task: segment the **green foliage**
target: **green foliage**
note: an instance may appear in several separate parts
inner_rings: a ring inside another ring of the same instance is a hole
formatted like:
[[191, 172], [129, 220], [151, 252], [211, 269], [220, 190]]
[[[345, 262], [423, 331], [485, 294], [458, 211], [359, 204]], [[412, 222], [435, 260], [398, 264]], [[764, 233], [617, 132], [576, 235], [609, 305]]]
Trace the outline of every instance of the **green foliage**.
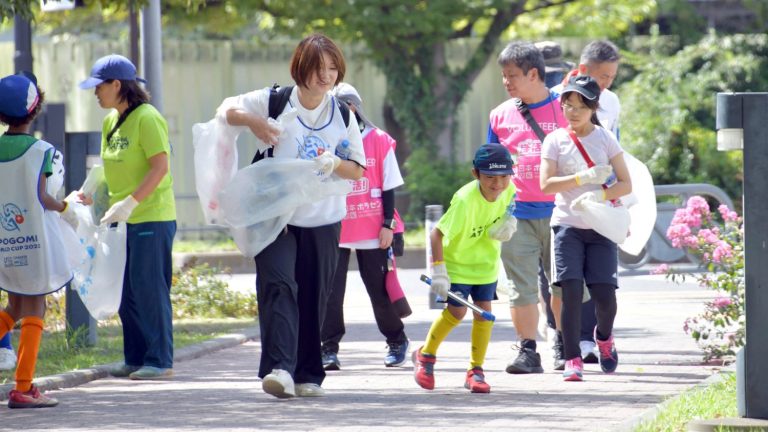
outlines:
[[174, 273], [171, 294], [174, 317], [178, 318], [194, 316], [199, 317], [253, 317], [257, 315], [257, 305], [255, 292], [246, 294], [229, 289], [227, 283], [218, 277], [219, 272], [205, 264], [180, 270]]
[[687, 391], [662, 405], [662, 409], [652, 421], [643, 423], [633, 430], [636, 432], [675, 432], [688, 430], [687, 425], [690, 421], [700, 419], [713, 419], [731, 417], [737, 417], [736, 375], [732, 373], [723, 373], [722, 379], [715, 383], [705, 387], [696, 387]]
[[434, 154], [428, 149], [420, 148], [415, 150], [405, 164], [406, 168], [410, 174], [406, 186], [410, 194], [410, 207], [407, 217], [409, 221], [421, 221], [424, 217], [424, 209], [426, 205], [437, 204], [443, 205], [444, 211], [448, 208], [452, 195], [462, 186], [472, 179], [470, 163], [458, 164], [452, 164], [447, 161], [435, 158]]
[[646, 56], [637, 56], [635, 66], [640, 70], [632, 81], [622, 86], [619, 93], [622, 101], [622, 144], [640, 160], [645, 161], [653, 176], [656, 184], [711, 183], [723, 189], [733, 198], [741, 197], [741, 152], [719, 152], [716, 148], [715, 117], [715, 93], [720, 92], [738, 92], [761, 91], [768, 87], [768, 37], [764, 35], [743, 35], [721, 36], [710, 34], [694, 45], [689, 46], [670, 57], [659, 55], [653, 50]]

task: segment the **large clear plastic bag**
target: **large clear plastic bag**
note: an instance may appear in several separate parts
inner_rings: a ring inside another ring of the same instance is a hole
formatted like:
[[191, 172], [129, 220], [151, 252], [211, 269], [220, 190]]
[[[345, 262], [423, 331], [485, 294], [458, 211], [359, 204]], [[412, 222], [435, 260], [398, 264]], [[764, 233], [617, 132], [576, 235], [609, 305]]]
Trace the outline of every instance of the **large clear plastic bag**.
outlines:
[[615, 207], [608, 201], [599, 202], [588, 200], [577, 200], [571, 205], [571, 210], [581, 218], [592, 229], [615, 243], [620, 244], [626, 240], [632, 217], [626, 207], [622, 206]]
[[333, 195], [345, 195], [352, 190], [349, 182], [334, 176], [326, 178], [317, 175], [316, 166], [313, 161], [298, 159], [266, 158], [240, 170], [220, 194], [221, 210], [227, 225], [236, 228], [242, 228], [286, 214], [301, 206], [319, 201]]
[[223, 224], [218, 194], [231, 180], [235, 175], [238, 165], [238, 157], [236, 143], [236, 139], [240, 129], [228, 126], [223, 118], [217, 117], [205, 123], [197, 123], [193, 127], [194, 166], [196, 188], [206, 222], [210, 224]]
[[82, 193], [91, 198], [93, 202], [90, 207], [93, 224], [98, 224], [110, 207], [109, 194], [109, 190], [105, 180], [104, 167], [101, 165], [95, 165], [90, 169], [86, 179], [80, 189]]
[[350, 182], [335, 176], [324, 178], [317, 175], [315, 163], [311, 161], [298, 159], [266, 158], [239, 171], [230, 183], [220, 194], [221, 210], [226, 224], [231, 227], [231, 234], [240, 251], [246, 256], [255, 256], [276, 239], [291, 219], [297, 208], [319, 201], [333, 195], [345, 195], [352, 191]]
[[244, 256], [252, 257], [257, 255], [265, 248], [275, 240], [285, 228], [290, 220], [293, 216], [295, 209], [285, 214], [263, 221], [257, 223], [247, 227], [237, 228], [230, 228], [230, 232], [238, 248]]

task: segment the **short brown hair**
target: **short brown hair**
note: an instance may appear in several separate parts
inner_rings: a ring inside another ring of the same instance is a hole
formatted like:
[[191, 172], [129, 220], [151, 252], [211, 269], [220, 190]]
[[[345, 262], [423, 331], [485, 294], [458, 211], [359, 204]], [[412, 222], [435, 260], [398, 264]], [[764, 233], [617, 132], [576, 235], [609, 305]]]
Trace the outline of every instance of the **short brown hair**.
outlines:
[[308, 82], [313, 74], [318, 73], [323, 65], [323, 54], [327, 54], [336, 65], [338, 72], [338, 76], [334, 85], [339, 84], [344, 78], [346, 66], [344, 58], [340, 49], [333, 40], [324, 35], [316, 33], [306, 37], [298, 44], [291, 59], [290, 72], [293, 79], [299, 86], [306, 87]]
[[22, 117], [13, 117], [2, 114], [0, 114], [0, 123], [8, 125], [10, 127], [17, 127], [25, 124], [30, 123], [38, 116], [42, 109], [43, 104], [45, 100], [45, 94], [39, 86], [36, 86], [38, 94], [38, 100], [36, 105], [26, 116]]

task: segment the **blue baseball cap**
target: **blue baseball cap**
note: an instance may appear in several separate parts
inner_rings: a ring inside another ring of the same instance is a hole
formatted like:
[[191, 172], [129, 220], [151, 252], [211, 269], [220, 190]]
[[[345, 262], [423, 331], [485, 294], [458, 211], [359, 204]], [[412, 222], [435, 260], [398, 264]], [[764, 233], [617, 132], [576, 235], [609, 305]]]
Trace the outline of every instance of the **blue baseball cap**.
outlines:
[[476, 151], [473, 162], [473, 166], [482, 174], [492, 176], [511, 175], [514, 173], [513, 168], [513, 163], [511, 155], [507, 148], [500, 144], [495, 143], [491, 144], [484, 144]]
[[0, 114], [10, 117], [19, 118], [24, 118], [36, 108], [40, 100], [40, 98], [36, 84], [36, 77], [32, 74], [28, 72], [20, 72], [19, 74], [7, 76], [0, 79]]
[[135, 80], [146, 83], [145, 80], [136, 76], [136, 68], [130, 60], [123, 56], [116, 54], [111, 54], [97, 60], [92, 67], [90, 77], [80, 83], [79, 86], [82, 89], [88, 89], [93, 88], [105, 81], [110, 80]]

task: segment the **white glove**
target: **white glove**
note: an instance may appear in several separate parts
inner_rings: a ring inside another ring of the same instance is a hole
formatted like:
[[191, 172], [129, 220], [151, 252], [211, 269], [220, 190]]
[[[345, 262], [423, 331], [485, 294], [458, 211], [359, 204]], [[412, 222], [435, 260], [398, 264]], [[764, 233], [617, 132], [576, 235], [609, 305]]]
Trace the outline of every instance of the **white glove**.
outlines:
[[321, 154], [313, 159], [320, 173], [323, 177], [327, 177], [337, 169], [341, 162], [341, 160], [339, 157], [328, 151]]
[[448, 294], [451, 284], [445, 264], [442, 263], [433, 265], [431, 289], [431, 292], [443, 299], [448, 299]]
[[503, 242], [510, 240], [512, 236], [516, 231], [517, 227], [517, 220], [515, 217], [505, 214], [489, 228], [488, 235], [493, 239]]
[[64, 201], [65, 206], [64, 210], [59, 213], [61, 218], [75, 230], [77, 230], [79, 223], [79, 221], [75, 212], [72, 205], [75, 202], [74, 199], [70, 200], [70, 197], [73, 197], [71, 193]]
[[600, 202], [605, 201], [605, 191], [601, 189], [602, 190], [590, 191], [586, 192], [582, 194], [574, 200], [570, 206], [572, 210], [583, 210], [583, 202], [588, 201], [596, 202]]
[[594, 166], [586, 170], [576, 173], [575, 178], [577, 185], [593, 184], [600, 185], [604, 184], [613, 171], [612, 167], [609, 165], [602, 165], [600, 166]]
[[102, 224], [111, 224], [117, 222], [126, 222], [135, 208], [140, 204], [131, 194], [129, 196], [122, 200], [117, 202], [109, 208], [100, 222]]

